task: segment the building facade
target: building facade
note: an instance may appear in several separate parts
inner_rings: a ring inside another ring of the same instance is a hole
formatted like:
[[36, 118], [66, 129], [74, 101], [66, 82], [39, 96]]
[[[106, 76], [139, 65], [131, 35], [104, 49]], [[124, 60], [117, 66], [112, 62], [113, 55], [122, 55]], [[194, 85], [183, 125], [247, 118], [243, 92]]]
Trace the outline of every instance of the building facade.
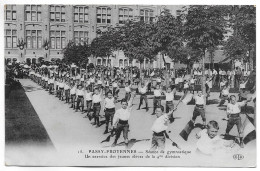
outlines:
[[[56, 4], [50, 5], [29, 5], [6, 5], [5, 8], [4, 24], [5, 58], [9, 60], [15, 60], [19, 62], [27, 62], [38, 63], [40, 60], [51, 61], [52, 59], [63, 58], [62, 49], [65, 48], [69, 41], [73, 41], [77, 43], [85, 42], [90, 43], [97, 36], [109, 26], [121, 26], [126, 20], [138, 18], [146, 22], [153, 21], [160, 13], [165, 8], [169, 9], [171, 13], [175, 16], [179, 15], [182, 6], [165, 6], [143, 5], [60, 5]], [[112, 66], [123, 67], [131, 65], [136, 66], [140, 65], [138, 61], [134, 60], [132, 64], [129, 64], [129, 60], [125, 57], [123, 52], [117, 50], [109, 60], [104, 58], [91, 59], [91, 62], [101, 65], [106, 65], [110, 63]], [[145, 67], [163, 67], [163, 62], [159, 53], [158, 58], [155, 62], [151, 63], [147, 60], [145, 60]], [[167, 64], [171, 66], [174, 64], [166, 57]]]

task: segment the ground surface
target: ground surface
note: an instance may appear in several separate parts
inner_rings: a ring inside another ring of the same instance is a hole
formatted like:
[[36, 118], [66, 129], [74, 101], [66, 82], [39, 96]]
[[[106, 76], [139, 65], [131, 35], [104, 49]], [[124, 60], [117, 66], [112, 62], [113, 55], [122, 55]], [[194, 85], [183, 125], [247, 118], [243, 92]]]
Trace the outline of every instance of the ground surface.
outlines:
[[[20, 81], [24, 88], [27, 96], [39, 117], [47, 132], [57, 152], [62, 155], [62, 160], [61, 165], [71, 163], [68, 165], [82, 165], [83, 159], [74, 158], [76, 159], [69, 158], [69, 156], [73, 155], [77, 156], [77, 150], [83, 149], [83, 151], [90, 149], [110, 149], [110, 145], [112, 144], [114, 138], [111, 138], [110, 142], [100, 143], [108, 137], [108, 134], [104, 135], [105, 124], [99, 128], [95, 128], [87, 118], [82, 118], [86, 115], [80, 112], [76, 112], [70, 108], [68, 104], [66, 104], [44, 90], [32, 81], [27, 79], [20, 80]], [[134, 105], [131, 117], [129, 121], [130, 126], [129, 139], [130, 140], [129, 149], [136, 149], [149, 150], [151, 142], [152, 134], [151, 127], [156, 117], [157, 116], [151, 115], [153, 102], [151, 94], [148, 96], [149, 110], [147, 113], [145, 109], [137, 110], [139, 101], [139, 95], [137, 95], [134, 101]], [[178, 135], [185, 126], [192, 116], [194, 105], [187, 105], [180, 103], [177, 110], [173, 115], [177, 118], [174, 123], [169, 126], [170, 136], [182, 149], [195, 151], [196, 147], [196, 141], [195, 134], [201, 129], [197, 128], [192, 131], [187, 142], [185, 141]], [[207, 121], [216, 120], [220, 126], [219, 134], [223, 134], [225, 132], [226, 122], [221, 119], [226, 117], [225, 107], [219, 108], [217, 107], [219, 93], [212, 93], [210, 97], [211, 104], [206, 107], [206, 115]], [[239, 153], [247, 154], [254, 158], [255, 152], [255, 141], [251, 141], [244, 149], [239, 149]], [[179, 161], [178, 162], [165, 164], [163, 165], [195, 165], [199, 163]], [[125, 149], [122, 136], [118, 141], [118, 145], [114, 149]], [[10, 161], [14, 161], [19, 164], [18, 159], [11, 155], [16, 151], [11, 149], [6, 155], [12, 156]], [[166, 144], [166, 148], [169, 150], [177, 150], [176, 147], [171, 146], [171, 142], [167, 139]], [[101, 165], [123, 165], [128, 162], [123, 160], [121, 163], [102, 163]], [[135, 165], [155, 165], [161, 163], [151, 162], [145, 163], [141, 162]], [[47, 165], [57, 165], [57, 161], [53, 159], [49, 159]], [[119, 95], [119, 99], [124, 98], [124, 89], [121, 89]], [[230, 133], [237, 136], [237, 129], [235, 126]], [[202, 123], [202, 121], [199, 116], [195, 122]], [[116, 103], [116, 109], [120, 108], [120, 103]], [[176, 93], [179, 97], [182, 95], [181, 91]], [[37, 158], [39, 158], [37, 154], [29, 153]], [[46, 165], [46, 162], [41, 161], [41, 165]], [[101, 116], [105, 115], [102, 109]], [[213, 166], [210, 160], [208, 165]], [[162, 105], [165, 105], [165, 101], [162, 101]], [[93, 164], [91, 165], [99, 165], [101, 163]], [[243, 120], [246, 115], [242, 115]], [[104, 120], [103, 116], [100, 120]], [[221, 161], [225, 165], [225, 161]], [[239, 163], [235, 165], [239, 167]], [[174, 104], [177, 104], [177, 99]], [[254, 160], [250, 161], [254, 163]], [[7, 111], [11, 109], [6, 109]]]

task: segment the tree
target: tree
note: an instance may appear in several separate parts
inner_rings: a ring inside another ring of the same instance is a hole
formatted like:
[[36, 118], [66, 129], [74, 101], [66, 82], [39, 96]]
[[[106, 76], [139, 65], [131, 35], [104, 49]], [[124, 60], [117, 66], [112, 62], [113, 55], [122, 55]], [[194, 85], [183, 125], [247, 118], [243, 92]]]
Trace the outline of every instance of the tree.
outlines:
[[[118, 30], [118, 28], [110, 27], [108, 27], [106, 31], [101, 32], [101, 35], [97, 37], [92, 41], [91, 46], [91, 52], [94, 58], [100, 57], [102, 58], [107, 57], [109, 61], [109, 57], [113, 55], [113, 52], [119, 49], [120, 38], [120, 34]], [[111, 67], [112, 75], [112, 79], [114, 75], [114, 71]]]
[[201, 56], [202, 60], [203, 70], [203, 79], [202, 88], [204, 94], [205, 92], [205, 56], [206, 50], [212, 47], [214, 47], [221, 44], [222, 39], [223, 41], [224, 35], [223, 37], [225, 23], [224, 21], [224, 17], [221, 8], [221, 6], [190, 6], [188, 10], [188, 13], [184, 15], [185, 19], [184, 28], [184, 34], [185, 38], [188, 43], [187, 45], [193, 49], [196, 50], [200, 51]]
[[[183, 47], [182, 24], [181, 20], [176, 18], [166, 9], [164, 9], [159, 16], [157, 21], [154, 25], [155, 32], [154, 33], [152, 39], [152, 45], [155, 50], [156, 53], [158, 53], [162, 54], [162, 58], [164, 62], [164, 66], [166, 66], [166, 63], [164, 55], [168, 55], [171, 59], [176, 61], [176, 55], [177, 51], [180, 51]], [[168, 88], [169, 82], [169, 74], [165, 69], [166, 81], [166, 85]]]
[[242, 38], [239, 36], [233, 36], [228, 39], [228, 40], [224, 45], [224, 53], [225, 55], [233, 60], [233, 59], [237, 59], [242, 57], [246, 55], [247, 50], [246, 45]]
[[73, 42], [69, 42], [65, 48], [63, 49], [63, 53], [64, 57], [63, 60], [66, 64], [70, 64], [75, 63], [76, 65], [81, 67], [84, 64], [88, 63], [88, 59], [91, 55], [91, 50], [90, 45], [84, 42], [83, 44], [81, 43], [77, 44]]
[[143, 65], [145, 59], [154, 59], [157, 54], [155, 49], [153, 47], [152, 43], [152, 38], [155, 31], [153, 23], [146, 23], [142, 21], [127, 21], [125, 25], [119, 28], [120, 41], [119, 45], [120, 45], [119, 49], [123, 51], [126, 57], [128, 57], [131, 62], [134, 58], [140, 62], [140, 72], [142, 76]]
[[[254, 49], [255, 49], [256, 41], [256, 9], [255, 7], [251, 5], [247, 5], [241, 6], [236, 5], [234, 6], [229, 6], [225, 7], [225, 12], [227, 16], [229, 16], [227, 22], [229, 25], [234, 31], [233, 38], [232, 36], [224, 46], [225, 52], [230, 58], [234, 59], [241, 56], [245, 57], [248, 50], [249, 52]], [[248, 59], [245, 59], [250, 61], [252, 58], [249, 53]], [[252, 62], [249, 63], [252, 65]]]

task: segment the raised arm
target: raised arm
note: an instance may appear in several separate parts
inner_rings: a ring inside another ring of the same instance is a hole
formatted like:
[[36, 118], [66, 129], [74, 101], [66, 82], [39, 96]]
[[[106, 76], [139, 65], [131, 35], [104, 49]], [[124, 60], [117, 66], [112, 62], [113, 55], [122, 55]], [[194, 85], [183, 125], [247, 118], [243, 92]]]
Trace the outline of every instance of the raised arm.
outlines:
[[136, 92], [134, 91], [131, 93], [131, 97], [128, 103], [128, 108], [131, 108], [133, 104], [134, 96], [135, 98]]

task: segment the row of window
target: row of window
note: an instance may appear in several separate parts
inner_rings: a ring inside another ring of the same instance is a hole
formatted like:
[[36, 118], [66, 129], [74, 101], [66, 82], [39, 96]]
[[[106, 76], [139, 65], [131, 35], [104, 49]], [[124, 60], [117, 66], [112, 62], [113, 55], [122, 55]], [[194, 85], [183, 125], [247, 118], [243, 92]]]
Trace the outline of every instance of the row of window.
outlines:
[[[97, 59], [97, 65], [108, 65], [108, 67], [111, 63], [111, 59], [108, 59], [108, 62], [107, 59]], [[127, 59], [119, 59], [119, 67], [124, 67], [129, 66], [129, 60]], [[146, 65], [149, 65], [150, 63], [150, 61], [148, 60], [146, 60]], [[138, 63], [138, 61], [135, 62]]]
[[[29, 49], [39, 49], [43, 48], [43, 41], [42, 34], [42, 30], [26, 30], [26, 35], [25, 33], [26, 38], [25, 43], [26, 41], [26, 47]], [[56, 31], [51, 30], [50, 33], [50, 48], [53, 49], [62, 49], [66, 47], [66, 33], [65, 31], [55, 30]], [[6, 29], [5, 32], [5, 47], [8, 48], [17, 48], [17, 30]], [[82, 44], [85, 42], [89, 43], [88, 42], [88, 32], [86, 31], [74, 31], [74, 42], [78, 44], [80, 43]]]
[[[42, 11], [41, 5], [25, 5], [25, 20], [28, 21], [42, 21], [42, 14], [41, 9]], [[55, 5], [50, 5], [50, 21], [53, 22], [65, 22], [66, 20], [65, 10], [65, 6]], [[89, 10], [87, 6], [74, 6], [73, 12], [74, 18], [74, 22], [79, 23], [89, 23]], [[107, 7], [98, 7], [96, 13], [96, 19], [97, 23], [108, 24], [112, 23], [111, 22], [111, 8]], [[130, 20], [133, 19], [133, 9], [129, 8], [120, 8], [119, 11], [119, 23], [121, 24], [125, 23], [126, 20]], [[17, 15], [16, 5], [6, 5], [5, 12], [5, 20], [12, 21], [18, 20], [17, 19], [16, 13]], [[147, 9], [141, 9], [140, 12], [140, 19], [143, 21], [148, 22], [152, 22], [154, 17], [154, 13], [153, 10]]]

